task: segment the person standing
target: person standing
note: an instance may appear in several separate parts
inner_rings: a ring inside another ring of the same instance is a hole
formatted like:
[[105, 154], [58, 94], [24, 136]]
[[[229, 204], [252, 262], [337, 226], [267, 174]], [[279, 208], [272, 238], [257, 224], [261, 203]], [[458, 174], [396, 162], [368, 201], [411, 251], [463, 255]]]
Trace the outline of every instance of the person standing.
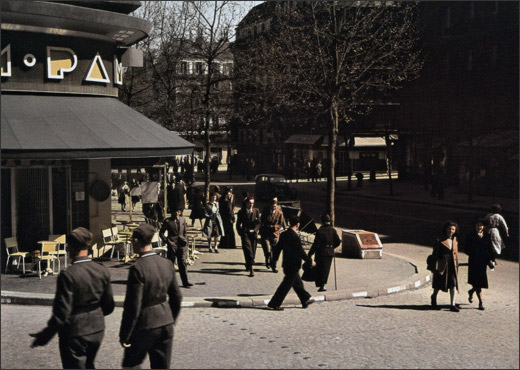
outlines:
[[225, 235], [221, 237], [220, 243], [219, 245], [223, 248], [236, 248], [235, 233], [234, 235], [233, 225], [235, 221], [234, 206], [234, 197], [232, 188], [226, 187], [224, 190], [223, 196], [220, 199], [219, 204], [220, 212], [223, 224], [223, 227]]
[[138, 203], [140, 198], [139, 194], [140, 194], [139, 184], [136, 179], [137, 178], [132, 178], [130, 186], [130, 191], [132, 206], [132, 211], [135, 210], [135, 207], [137, 203]]
[[303, 282], [299, 274], [302, 265], [301, 261], [304, 260], [314, 266], [316, 266], [316, 262], [311, 259], [304, 251], [300, 238], [297, 233], [300, 225], [300, 221], [298, 217], [294, 215], [289, 218], [289, 229], [281, 233], [279, 243], [274, 247], [273, 254], [275, 265], [281, 252], [283, 252], [283, 257], [282, 266], [284, 274], [284, 278], [279, 286], [267, 306], [275, 310], [284, 310], [280, 306], [291, 288], [293, 288], [300, 300], [303, 308], [307, 308], [309, 304], [314, 303], [309, 293], [305, 290]]
[[254, 274], [253, 267], [255, 259], [257, 244], [257, 237], [261, 223], [259, 210], [253, 207], [255, 202], [254, 197], [250, 196], [243, 201], [243, 206], [239, 211], [237, 215], [237, 220], [236, 229], [241, 238], [245, 262], [246, 271], [249, 271], [249, 276], [253, 278]]
[[135, 250], [139, 250], [140, 256], [134, 265], [130, 268], [119, 335], [119, 340], [124, 350], [122, 366], [126, 368], [140, 366], [148, 353], [151, 368], [169, 368], [171, 359], [174, 333], [174, 327], [181, 309], [182, 296], [176, 278], [174, 267], [170, 260], [161, 257], [154, 252], [151, 243], [155, 230], [150, 224], [141, 224], [132, 232], [132, 243]]
[[203, 195], [202, 195], [199, 187], [195, 187], [191, 199], [190, 203], [191, 211], [190, 216], [191, 222], [191, 226], [195, 226], [195, 219], [199, 219], [201, 229], [203, 226], [203, 221], [202, 221], [205, 217], [205, 208], [203, 202]]
[[488, 266], [493, 267], [493, 248], [489, 234], [484, 228], [485, 221], [482, 219], [477, 219], [474, 224], [474, 229], [466, 238], [465, 252], [469, 256], [468, 261], [468, 284], [472, 285], [472, 287], [468, 292], [468, 300], [471, 304], [473, 300], [473, 293], [475, 293], [476, 291], [479, 302], [479, 310], [484, 310], [482, 295], [482, 289], [488, 289], [488, 284], [487, 273], [486, 271]]
[[121, 210], [124, 211], [125, 211], [126, 201], [126, 196], [130, 194], [130, 189], [126, 180], [123, 185], [119, 188], [118, 201], [121, 205]]
[[46, 345], [57, 332], [59, 336], [59, 348], [62, 364], [64, 369], [89, 368], [94, 368], [94, 361], [104, 336], [105, 324], [104, 317], [112, 313], [115, 306], [111, 285], [110, 274], [107, 268], [88, 257], [88, 250], [92, 241], [92, 235], [89, 230], [80, 227], [73, 230], [67, 237], [67, 245], [73, 260], [72, 265], [58, 276], [56, 293], [53, 305], [52, 317], [48, 322], [47, 327], [38, 333], [29, 334], [36, 339], [32, 342], [31, 348]]
[[315, 284], [319, 292], [327, 291], [326, 286], [330, 270], [332, 260], [335, 254], [335, 248], [341, 244], [341, 241], [335, 229], [331, 224], [331, 218], [329, 214], [326, 213], [321, 216], [322, 225], [317, 232], [313, 243], [308, 254], [311, 258], [315, 253], [316, 271], [316, 277]]
[[459, 309], [455, 303], [455, 290], [458, 290], [458, 244], [457, 237], [458, 225], [452, 221], [447, 221], [443, 227], [443, 235], [436, 242], [433, 249], [433, 254], [438, 263], [439, 267], [438, 271], [434, 272], [432, 281], [433, 293], [431, 297], [431, 306], [438, 309], [436, 298], [439, 291], [450, 292], [450, 310], [454, 312], [459, 312]]
[[[209, 251], [212, 252], [219, 253], [218, 244], [218, 240], [220, 236], [224, 236], [225, 232], [222, 225], [222, 219], [220, 214], [218, 198], [217, 199], [218, 194], [217, 192], [213, 192], [208, 203], [206, 207], [206, 218], [202, 234], [207, 238]], [[213, 237], [215, 249], [214, 247], [213, 249], [211, 241]]]
[[280, 230], [284, 224], [284, 218], [282, 210], [278, 205], [278, 200], [276, 196], [271, 199], [271, 204], [264, 207], [261, 213], [261, 219], [260, 234], [261, 238], [260, 243], [261, 243], [265, 259], [266, 268], [272, 268], [275, 273], [276, 271], [276, 265], [273, 265], [272, 250], [277, 243], [280, 235]]
[[499, 204], [494, 204], [491, 208], [491, 212], [486, 215], [485, 220], [486, 228], [490, 235], [492, 245], [494, 250], [493, 257], [493, 264], [496, 265], [496, 256], [500, 255], [502, 251], [506, 247], [504, 241], [500, 233], [502, 232], [505, 236], [509, 237], [509, 230], [504, 218], [499, 214], [503, 211]]
[[[188, 250], [187, 235], [187, 227], [185, 218], [181, 217], [182, 211], [179, 209], [172, 209], [172, 216], [165, 219], [159, 232], [160, 239], [167, 245], [167, 255], [174, 265], [177, 260], [177, 263], [183, 287], [188, 288], [189, 289], [194, 284], [189, 283], [187, 273], [187, 254]], [[164, 236], [167, 231], [168, 237]]]
[[174, 192], [174, 202], [175, 204], [173, 209], [181, 210], [181, 217], [186, 206], [186, 189], [184, 181], [179, 176], [176, 178], [176, 182]]

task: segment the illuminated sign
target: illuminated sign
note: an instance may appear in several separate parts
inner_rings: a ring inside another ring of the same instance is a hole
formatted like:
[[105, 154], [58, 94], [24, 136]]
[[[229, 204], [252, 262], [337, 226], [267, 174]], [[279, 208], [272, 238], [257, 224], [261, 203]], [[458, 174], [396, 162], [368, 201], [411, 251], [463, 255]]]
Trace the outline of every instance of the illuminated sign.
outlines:
[[11, 47], [9, 43], [6, 47], [1, 50], [1, 77], [10, 77], [11, 75]]
[[64, 73], [68, 73], [73, 71], [76, 68], [78, 60], [76, 55], [72, 49], [68, 48], [59, 47], [55, 47], [49, 46], [47, 49], [47, 77], [50, 79], [64, 79]]

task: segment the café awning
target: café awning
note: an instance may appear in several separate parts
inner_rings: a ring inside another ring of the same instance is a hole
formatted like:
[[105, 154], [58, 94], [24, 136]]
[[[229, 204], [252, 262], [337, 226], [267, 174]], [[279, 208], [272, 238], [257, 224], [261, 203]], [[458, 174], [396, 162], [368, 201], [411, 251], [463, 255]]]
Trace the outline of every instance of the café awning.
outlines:
[[65, 159], [157, 157], [190, 154], [194, 145], [112, 97], [17, 94], [1, 94], [1, 153], [3, 159]]
[[283, 143], [290, 144], [295, 144], [312, 145], [316, 144], [318, 140], [323, 137], [321, 135], [301, 134], [293, 134]]

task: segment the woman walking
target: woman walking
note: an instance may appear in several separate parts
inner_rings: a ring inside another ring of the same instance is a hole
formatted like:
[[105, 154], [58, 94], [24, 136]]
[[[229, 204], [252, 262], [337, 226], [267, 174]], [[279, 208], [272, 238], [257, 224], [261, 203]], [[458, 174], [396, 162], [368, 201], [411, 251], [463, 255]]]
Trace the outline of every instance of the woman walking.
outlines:
[[330, 215], [325, 213], [321, 217], [322, 225], [317, 232], [313, 243], [308, 254], [310, 258], [315, 253], [316, 270], [317, 268], [315, 284], [318, 288], [318, 292], [326, 291], [326, 285], [330, 271], [331, 263], [335, 253], [335, 248], [339, 246], [341, 242], [337, 232], [331, 224], [331, 219]]
[[452, 221], [447, 221], [443, 227], [441, 237], [436, 242], [433, 248], [433, 254], [438, 263], [438, 270], [433, 275], [432, 286], [434, 290], [431, 299], [431, 306], [438, 309], [437, 302], [437, 295], [440, 289], [444, 292], [450, 292], [450, 311], [459, 312], [459, 308], [455, 305], [455, 290], [458, 290], [458, 243], [457, 238], [458, 224]]
[[482, 298], [482, 289], [488, 289], [488, 283], [487, 274], [486, 270], [488, 266], [492, 267], [493, 255], [493, 249], [490, 236], [484, 229], [484, 219], [477, 219], [474, 223], [474, 230], [467, 236], [465, 249], [466, 253], [469, 257], [468, 262], [468, 284], [472, 285], [472, 287], [468, 292], [468, 300], [471, 304], [473, 300], [473, 293], [476, 293], [479, 301], [479, 310], [484, 310]]
[[221, 218], [222, 218], [225, 235], [221, 237], [220, 246], [223, 248], [236, 248], [235, 234], [234, 233], [233, 225], [235, 221], [234, 206], [234, 200], [233, 189], [228, 187], [224, 187], [224, 192], [222, 196], [219, 201], [220, 210]]
[[504, 218], [499, 214], [503, 211], [499, 204], [494, 204], [491, 208], [491, 212], [485, 216], [485, 222], [486, 228], [490, 235], [492, 245], [494, 250], [493, 257], [493, 264], [496, 265], [496, 256], [500, 255], [505, 246], [504, 240], [502, 238], [500, 232], [504, 234], [509, 238], [509, 230]]
[[191, 212], [190, 216], [191, 222], [191, 226], [195, 226], [195, 220], [198, 219], [200, 224], [201, 229], [203, 226], [203, 220], [206, 216], [205, 215], [205, 208], [203, 202], [203, 197], [200, 191], [200, 187], [195, 187], [194, 192], [191, 198], [190, 203]]
[[[207, 237], [209, 250], [212, 253], [219, 253], [218, 246], [218, 240], [220, 236], [224, 236], [225, 234], [222, 224], [222, 220], [220, 214], [219, 208], [219, 204], [217, 200], [217, 193], [212, 193], [209, 201], [206, 207], [206, 218], [203, 230], [203, 236]], [[214, 250], [211, 243], [211, 242], [212, 237], [214, 240]]]

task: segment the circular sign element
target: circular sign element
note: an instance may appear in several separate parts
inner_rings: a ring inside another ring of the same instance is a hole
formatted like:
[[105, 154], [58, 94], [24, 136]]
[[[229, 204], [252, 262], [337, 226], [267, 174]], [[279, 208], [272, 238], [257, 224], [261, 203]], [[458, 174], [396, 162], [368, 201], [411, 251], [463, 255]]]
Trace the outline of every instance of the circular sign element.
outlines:
[[95, 180], [92, 184], [90, 188], [90, 194], [96, 201], [100, 202], [104, 201], [109, 198], [110, 194], [110, 187], [105, 181], [99, 180]]
[[33, 54], [26, 54], [23, 59], [24, 63], [27, 67], [33, 67], [36, 63], [36, 59]]

